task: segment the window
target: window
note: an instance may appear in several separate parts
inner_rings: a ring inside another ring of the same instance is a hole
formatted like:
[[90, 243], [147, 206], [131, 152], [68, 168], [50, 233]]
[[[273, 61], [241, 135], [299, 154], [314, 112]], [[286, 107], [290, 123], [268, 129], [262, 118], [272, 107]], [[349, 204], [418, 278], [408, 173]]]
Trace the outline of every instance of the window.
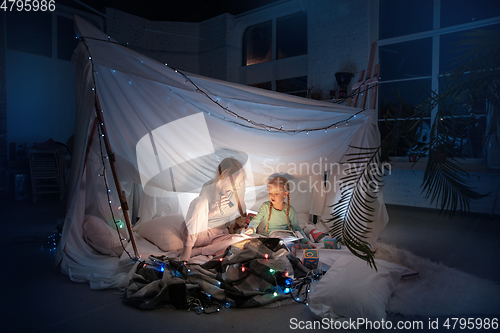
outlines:
[[249, 27], [245, 31], [243, 37], [243, 66], [246, 66], [260, 63], [270, 61], [272, 60], [272, 21], [266, 22]]
[[394, 0], [380, 0], [380, 7], [379, 18], [380, 24], [379, 29], [380, 39], [385, 39], [425, 31], [431, 30], [432, 26], [433, 14], [432, 10], [433, 6], [433, 0], [408, 1]]
[[268, 90], [272, 90], [272, 82], [263, 82], [261, 83], [251, 84], [249, 85], [255, 87]]
[[242, 65], [239, 69], [240, 83], [264, 89], [305, 97], [307, 96], [307, 71], [308, 67], [307, 50], [307, 16], [305, 12], [295, 12], [291, 10], [283, 12], [273, 8], [274, 12], [270, 12], [267, 16], [270, 20], [256, 24], [251, 21], [244, 22], [248, 24], [242, 34], [243, 45], [242, 50]]
[[[491, 0], [426, 0], [415, 2], [392, 0], [380, 0], [379, 14], [379, 58], [380, 62], [379, 107], [379, 127], [383, 139], [390, 135], [389, 140], [397, 140], [396, 156], [405, 156], [425, 145], [428, 135], [435, 110], [431, 114], [423, 115], [425, 121], [406, 137], [418, 138], [417, 143], [403, 140], [392, 132], [398, 122], [409, 116], [408, 110], [415, 110], [430, 91], [438, 92], [444, 85], [443, 75], [457, 67], [457, 53], [451, 51], [456, 47], [456, 43], [465, 39], [467, 33], [476, 29], [492, 30], [500, 30], [500, 2]], [[450, 139], [457, 157], [485, 159], [485, 151], [486, 105], [485, 101], [474, 101], [473, 105], [456, 105], [446, 123], [450, 131], [455, 133]], [[390, 120], [384, 119], [391, 112]]]
[[441, 16], [440, 14], [441, 27], [449, 27], [455, 25], [492, 18], [496, 16], [500, 15], [500, 2], [496, 0], [441, 0]]
[[25, 52], [48, 57], [52, 57], [52, 14], [47, 12], [21, 12], [13, 11], [6, 14], [7, 36], [7, 48], [11, 50]]
[[289, 57], [307, 54], [307, 18], [305, 13], [298, 13], [277, 19], [277, 59], [281, 59]]
[[[7, 47], [10, 50], [24, 52], [47, 57], [56, 57], [63, 60], [71, 60], [72, 55], [78, 41], [75, 37], [74, 24], [73, 19], [58, 15], [54, 15], [49, 12], [26, 12], [11, 11], [6, 15]], [[58, 23], [53, 35], [53, 20]]]
[[303, 97], [307, 97], [307, 75], [302, 77], [290, 78], [291, 79], [276, 80], [276, 91], [289, 94]]
[[300, 12], [250, 26], [246, 29], [243, 35], [243, 54], [242, 65], [247, 66], [264, 62], [307, 54], [307, 18], [306, 13]]
[[389, 81], [397, 79], [407, 79], [431, 76], [432, 60], [432, 38], [421, 39], [383, 46], [379, 48], [380, 68], [380, 75], [385, 81]]

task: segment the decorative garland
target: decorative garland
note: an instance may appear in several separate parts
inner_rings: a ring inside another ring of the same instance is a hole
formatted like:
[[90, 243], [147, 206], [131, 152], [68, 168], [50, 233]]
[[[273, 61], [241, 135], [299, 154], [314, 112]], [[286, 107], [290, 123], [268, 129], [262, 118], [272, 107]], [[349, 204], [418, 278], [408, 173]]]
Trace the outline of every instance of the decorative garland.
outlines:
[[[243, 121], [246, 123], [237, 122], [229, 119], [224, 116], [217, 116], [209, 111], [203, 110], [207, 115], [215, 117], [223, 121], [229, 122], [243, 127], [283, 133], [290, 134], [295, 134], [303, 132], [309, 135], [309, 132], [320, 131], [326, 132], [332, 128], [338, 128], [340, 124], [344, 124], [348, 125], [349, 120], [356, 117], [359, 114], [367, 110], [366, 107], [344, 119], [322, 127], [309, 128], [305, 129], [284, 129], [283, 126], [279, 127], [274, 126], [263, 123], [257, 122], [249, 118], [244, 117], [233, 111], [220, 103], [218, 98], [215, 99], [202, 89], [195, 83], [184, 73], [180, 70], [166, 64], [163, 65], [183, 77], [186, 83], [190, 83], [194, 87], [194, 91], [202, 94], [208, 98], [212, 102], [222, 109], [224, 113]], [[91, 90], [95, 90], [96, 85], [94, 65], [89, 48], [85, 40], [87, 39], [116, 44], [122, 46], [127, 47], [128, 43], [125, 45], [111, 40], [109, 35], [107, 40], [90, 37], [81, 37], [79, 38], [85, 46], [89, 55], [89, 59], [92, 63], [93, 79], [94, 86]], [[361, 94], [361, 95], [376, 86], [376, 85], [370, 86], [359, 92], [354, 91], [344, 99], [336, 102], [336, 104], [340, 104], [352, 97]], [[170, 92], [174, 92], [172, 88]]]
[[[207, 114], [224, 121], [248, 128], [261, 129], [270, 132], [280, 132], [288, 134], [296, 134], [302, 132], [310, 133], [308, 132], [321, 131], [327, 132], [331, 128], [338, 128], [338, 125], [344, 123], [348, 126], [348, 121], [367, 109], [361, 109], [361, 110], [340, 121], [335, 122], [327, 126], [296, 130], [284, 129], [283, 126], [277, 127], [258, 122], [240, 115], [226, 107], [220, 104], [218, 99], [214, 99], [206, 92], [197, 85], [185, 74], [181, 71], [165, 64], [165, 66], [182, 76], [187, 84], [188, 82], [196, 89], [193, 91], [201, 93], [218, 106], [226, 113], [238, 119], [245, 121], [247, 124], [244, 124], [221, 117], [215, 115], [208, 111], [202, 110]], [[124, 239], [121, 235], [119, 229], [119, 222], [115, 218], [111, 204], [110, 190], [107, 182], [105, 165], [108, 158], [104, 156], [102, 149], [102, 144], [101, 139], [104, 135], [101, 130], [99, 125], [99, 141], [101, 158], [103, 166], [103, 177], [111, 215], [123, 249], [133, 261], [139, 260], [139, 258], [133, 258], [130, 253], [123, 244]], [[113, 42], [109, 35], [107, 40], [99, 39], [91, 37], [77, 37], [85, 47], [89, 55], [88, 58], [91, 63], [93, 87], [91, 88], [95, 95], [94, 98], [98, 98], [96, 90], [97, 85], [95, 76], [96, 72], [90, 49], [86, 41], [87, 39], [111, 43], [123, 46], [123, 45], [114, 41]], [[373, 88], [369, 86], [365, 90], [352, 93], [339, 103], [341, 103], [355, 95], [361, 94]], [[103, 110], [95, 110], [98, 112], [103, 112]], [[254, 126], [249, 126], [249, 124]], [[306, 297], [307, 300], [307, 292]]]

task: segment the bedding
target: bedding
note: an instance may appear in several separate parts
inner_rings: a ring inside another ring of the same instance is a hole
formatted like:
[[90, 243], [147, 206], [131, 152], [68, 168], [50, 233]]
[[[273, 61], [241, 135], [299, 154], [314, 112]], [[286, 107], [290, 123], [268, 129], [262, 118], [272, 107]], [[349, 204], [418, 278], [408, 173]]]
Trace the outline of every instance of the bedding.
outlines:
[[345, 320], [361, 318], [372, 321], [386, 320], [386, 310], [387, 304], [395, 287], [406, 268], [383, 260], [375, 259], [377, 270], [371, 268], [367, 263], [352, 255], [345, 255], [338, 258], [327, 272], [316, 285], [312, 285], [309, 297], [309, 307], [314, 316], [321, 318], [327, 318], [341, 320]]
[[117, 235], [117, 231], [110, 227], [105, 221], [98, 217], [90, 215], [86, 215], [82, 227], [82, 236], [84, 240], [89, 246], [100, 254], [112, 256], [119, 256], [123, 253], [123, 248]]
[[153, 219], [139, 224], [134, 229], [134, 231], [158, 247], [161, 251], [168, 252], [182, 249], [183, 245], [181, 237], [181, 227], [184, 220], [181, 214], [171, 215]]
[[285, 298], [289, 298], [288, 292], [284, 292], [288, 277], [293, 278], [294, 274], [294, 267], [287, 257], [288, 251], [278, 238], [248, 238], [228, 247], [222, 256], [207, 261], [203, 264], [188, 263], [186, 264], [175, 259], [169, 259], [166, 255], [156, 256], [151, 256], [137, 265], [125, 290], [124, 297], [124, 303], [143, 309], [154, 309], [159, 307], [168, 306], [193, 310], [197, 313], [217, 311], [223, 306], [254, 307], [270, 303]]
[[[369, 267], [367, 263], [354, 256], [345, 246], [340, 249], [325, 249], [323, 242], [315, 243], [320, 259], [318, 270], [325, 273], [318, 282], [313, 283], [310, 288], [309, 307], [315, 317], [341, 320], [364, 318], [371, 320], [386, 319], [386, 307], [393, 290], [406, 268], [377, 258], [377, 271]], [[137, 242], [142, 259], [153, 257], [161, 258], [166, 262], [175, 262], [182, 248], [180, 233], [183, 220], [181, 215], [158, 218], [144, 222], [135, 227], [134, 232], [138, 233]], [[159, 295], [169, 300], [167, 284], [172, 282], [163, 281], [153, 274], [152, 280], [145, 279], [141, 274], [150, 276], [144, 271], [137, 270], [132, 277], [128, 290], [128, 303], [143, 308], [153, 308], [158, 306], [162, 299]], [[214, 259], [214, 255], [225, 250], [224, 257], [238, 248], [238, 244], [246, 242], [261, 242], [264, 238], [249, 238], [237, 235], [224, 235], [236, 238], [204, 247], [201, 255], [191, 258], [186, 266], [192, 269], [212, 267], [218, 258]], [[241, 280], [239, 287], [244, 289], [244, 296], [237, 305], [242, 307], [257, 306], [289, 297], [269, 297], [265, 289], [274, 286], [262, 284], [259, 279], [251, 278]], [[219, 288], [216, 281], [198, 272], [196, 276], [184, 276], [175, 283], [195, 284], [210, 294], [219, 295], [219, 302], [224, 294]], [[296, 258], [303, 260], [303, 250], [297, 250]], [[149, 296], [156, 294], [152, 299], [139, 299], [147, 292]], [[172, 304], [182, 307], [187, 305], [177, 300]], [[302, 220], [307, 218], [304, 213]], [[257, 256], [259, 251], [254, 249]], [[125, 253], [122, 258], [126, 258]]]

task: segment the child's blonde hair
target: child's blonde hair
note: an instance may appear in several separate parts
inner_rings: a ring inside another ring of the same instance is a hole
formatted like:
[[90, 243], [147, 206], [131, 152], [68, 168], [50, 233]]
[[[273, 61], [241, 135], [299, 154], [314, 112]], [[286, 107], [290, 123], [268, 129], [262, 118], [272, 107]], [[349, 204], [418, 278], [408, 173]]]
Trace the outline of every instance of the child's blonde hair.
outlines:
[[[286, 178], [279, 176], [275, 177], [274, 177], [268, 181], [267, 185], [270, 186], [270, 185], [274, 185], [278, 186], [288, 193], [287, 198], [287, 208], [286, 212], [287, 222], [289, 229], [291, 230], [290, 224], [289, 221], [290, 199], [290, 188], [288, 180]], [[269, 211], [268, 222], [270, 221], [273, 205], [271, 201]], [[269, 223], [267, 223], [265, 231], [267, 234], [267, 228], [268, 230]]]

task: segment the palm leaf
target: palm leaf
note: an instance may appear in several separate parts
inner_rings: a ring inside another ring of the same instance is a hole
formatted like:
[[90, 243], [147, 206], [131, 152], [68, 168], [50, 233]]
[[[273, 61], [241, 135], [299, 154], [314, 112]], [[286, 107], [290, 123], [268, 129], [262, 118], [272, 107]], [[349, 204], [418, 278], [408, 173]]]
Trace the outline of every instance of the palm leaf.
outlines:
[[332, 218], [326, 222], [332, 223], [330, 230], [331, 237], [336, 237], [356, 256], [368, 262], [370, 266], [376, 268], [374, 257], [375, 252], [366, 240], [366, 234], [372, 229], [368, 225], [373, 222], [373, 218], [375, 213], [373, 206], [383, 185], [383, 171], [381, 167], [380, 151], [380, 147], [374, 148], [367, 148], [350, 146], [350, 148], [356, 150], [356, 152], [345, 154], [346, 161], [342, 163], [346, 168], [343, 173], [344, 175], [340, 180], [341, 184], [340, 193], [340, 200], [332, 206]]
[[481, 199], [489, 194], [480, 194], [467, 185], [468, 181], [468, 174], [458, 163], [453, 157], [453, 151], [452, 146], [449, 141], [455, 139], [449, 135], [451, 134], [447, 123], [451, 118], [446, 113], [447, 108], [442, 107], [438, 112], [431, 128], [431, 134], [429, 150], [429, 158], [424, 175], [422, 193], [425, 193], [425, 197], [430, 200], [431, 204], [435, 202], [437, 207], [441, 207], [440, 213], [444, 213], [451, 218], [458, 209], [461, 214], [469, 210], [471, 200]]
[[486, 133], [486, 140], [494, 139], [496, 144], [499, 145], [497, 131], [500, 126], [500, 95], [498, 91], [500, 84], [500, 44], [500, 31], [496, 30], [475, 30], [465, 33], [464, 37], [461, 41], [456, 43], [454, 51], [458, 54], [455, 58], [455, 62], [456, 66], [454, 70], [444, 76], [445, 81], [444, 88], [441, 93], [435, 96], [434, 101], [437, 105], [447, 99], [459, 103], [471, 105], [478, 100], [488, 100], [488, 108], [487, 113], [489, 120], [488, 127]]

